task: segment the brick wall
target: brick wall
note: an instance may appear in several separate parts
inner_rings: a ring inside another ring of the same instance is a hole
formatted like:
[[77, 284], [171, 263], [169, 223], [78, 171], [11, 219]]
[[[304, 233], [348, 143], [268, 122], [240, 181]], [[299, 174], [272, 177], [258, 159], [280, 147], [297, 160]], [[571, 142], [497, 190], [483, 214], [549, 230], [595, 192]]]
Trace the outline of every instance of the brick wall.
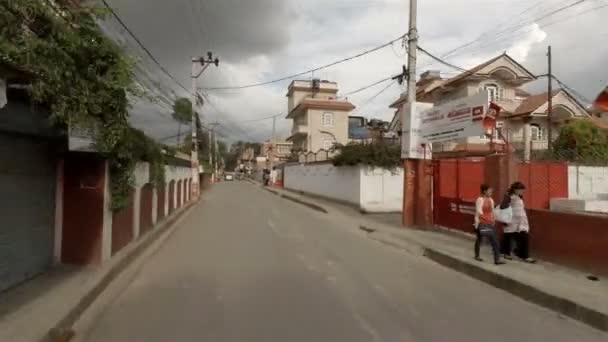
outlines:
[[531, 251], [545, 259], [589, 270], [608, 274], [608, 216], [602, 216], [555, 212], [543, 210], [530, 209], [528, 213], [531, 229]]

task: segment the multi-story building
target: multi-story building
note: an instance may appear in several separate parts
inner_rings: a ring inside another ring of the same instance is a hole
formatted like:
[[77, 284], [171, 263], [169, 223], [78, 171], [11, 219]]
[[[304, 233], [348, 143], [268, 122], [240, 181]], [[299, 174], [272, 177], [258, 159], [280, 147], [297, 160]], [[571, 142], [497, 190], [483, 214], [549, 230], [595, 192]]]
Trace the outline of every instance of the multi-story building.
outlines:
[[[531, 150], [545, 150], [548, 146], [548, 120], [547, 116], [549, 93], [531, 95], [519, 87], [538, 78], [505, 53], [452, 78], [443, 79], [438, 71], [425, 71], [417, 84], [417, 101], [439, 105], [461, 98], [471, 96], [483, 91], [487, 91], [491, 101], [502, 107], [501, 115], [497, 121], [497, 130], [494, 138], [498, 142], [508, 139], [516, 148], [526, 152], [528, 156]], [[557, 137], [560, 127], [571, 120], [589, 117], [586, 108], [564, 89], [558, 89], [551, 92], [552, 104], [552, 120], [553, 138]], [[435, 151], [476, 150], [487, 148], [489, 139], [486, 135], [443, 144], [432, 144]], [[390, 106], [398, 110], [389, 127], [395, 131], [401, 130], [400, 118], [402, 106], [408, 97], [404, 94]]]
[[266, 157], [269, 162], [272, 160], [274, 165], [288, 161], [291, 156], [293, 142], [287, 141], [280, 139], [272, 139], [265, 142], [262, 147], [262, 155]]
[[308, 81], [296, 80], [291, 83], [287, 94], [288, 100], [288, 113], [287, 118], [293, 120], [292, 135], [286, 140], [293, 143], [293, 149], [299, 151], [316, 152], [320, 150], [330, 150], [335, 144], [348, 144], [349, 113], [356, 107], [347, 100], [341, 100], [337, 98], [338, 86], [335, 82], [316, 80]]

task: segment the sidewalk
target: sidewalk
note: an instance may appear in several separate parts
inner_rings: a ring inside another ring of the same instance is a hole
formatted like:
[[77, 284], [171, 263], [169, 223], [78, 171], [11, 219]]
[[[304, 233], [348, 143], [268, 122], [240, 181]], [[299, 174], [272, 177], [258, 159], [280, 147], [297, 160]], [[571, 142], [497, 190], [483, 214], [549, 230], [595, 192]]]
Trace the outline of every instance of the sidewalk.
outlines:
[[56, 266], [46, 273], [0, 295], [0, 341], [22, 342], [57, 341], [67, 341], [72, 326], [80, 316], [118, 275], [135, 260], [143, 258], [165, 240], [189, 211], [200, 202], [192, 202], [161, 223], [152, 231], [141, 239], [130, 244], [103, 265], [82, 267], [63, 265]]
[[343, 220], [350, 220], [354, 229], [360, 229], [368, 233], [368, 237], [379, 242], [419, 255], [423, 255], [444, 266], [463, 273], [531, 302], [587, 324], [603, 331], [608, 331], [608, 279], [593, 281], [587, 278], [590, 274], [540, 260], [538, 264], [529, 264], [518, 261], [508, 261], [507, 265], [495, 266], [492, 262], [490, 247], [485, 244], [482, 248], [483, 263], [473, 260], [473, 236], [459, 232], [449, 232], [444, 230], [426, 231], [402, 228], [399, 214], [365, 215], [353, 208], [322, 199], [314, 198], [278, 188], [271, 188], [272, 192], [294, 198], [301, 202], [313, 204], [324, 208], [327, 213]]

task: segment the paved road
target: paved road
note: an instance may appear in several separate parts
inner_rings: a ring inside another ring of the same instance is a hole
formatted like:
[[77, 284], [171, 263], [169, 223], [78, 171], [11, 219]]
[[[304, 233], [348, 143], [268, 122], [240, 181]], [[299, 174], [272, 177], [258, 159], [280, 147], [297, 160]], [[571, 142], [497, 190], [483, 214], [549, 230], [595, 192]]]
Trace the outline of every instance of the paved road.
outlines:
[[244, 181], [217, 185], [161, 249], [148, 262], [130, 285], [105, 311], [88, 333], [88, 342], [151, 341], [272, 342], [487, 341], [607, 341], [605, 334], [523, 301], [506, 293], [435, 264], [423, 258], [407, 254], [367, 239], [356, 227], [273, 195]]

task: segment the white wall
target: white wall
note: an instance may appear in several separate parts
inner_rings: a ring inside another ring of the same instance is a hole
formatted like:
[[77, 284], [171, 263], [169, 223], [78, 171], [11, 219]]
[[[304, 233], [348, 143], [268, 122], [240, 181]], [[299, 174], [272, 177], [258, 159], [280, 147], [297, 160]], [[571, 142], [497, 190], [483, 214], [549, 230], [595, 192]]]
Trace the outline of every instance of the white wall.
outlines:
[[348, 203], [355, 205], [365, 212], [398, 212], [402, 211], [403, 191], [403, 169], [397, 169], [393, 172], [377, 168], [370, 168], [366, 166], [348, 167], [335, 167], [329, 163], [320, 164], [294, 164], [285, 166], [284, 187], [291, 190], [301, 191]]
[[342, 167], [338, 168], [329, 163], [324, 163], [320, 164], [302, 164], [286, 165], [285, 172], [284, 187], [291, 190], [304, 191], [304, 192], [342, 201], [357, 205], [360, 203], [360, 171], [358, 167]]
[[608, 167], [569, 166], [568, 171], [569, 198], [579, 198], [592, 199], [601, 194], [608, 194]]
[[360, 167], [361, 176], [360, 203], [361, 210], [368, 212], [398, 212], [402, 211], [403, 203], [403, 168], [398, 168], [393, 171], [377, 168]]

